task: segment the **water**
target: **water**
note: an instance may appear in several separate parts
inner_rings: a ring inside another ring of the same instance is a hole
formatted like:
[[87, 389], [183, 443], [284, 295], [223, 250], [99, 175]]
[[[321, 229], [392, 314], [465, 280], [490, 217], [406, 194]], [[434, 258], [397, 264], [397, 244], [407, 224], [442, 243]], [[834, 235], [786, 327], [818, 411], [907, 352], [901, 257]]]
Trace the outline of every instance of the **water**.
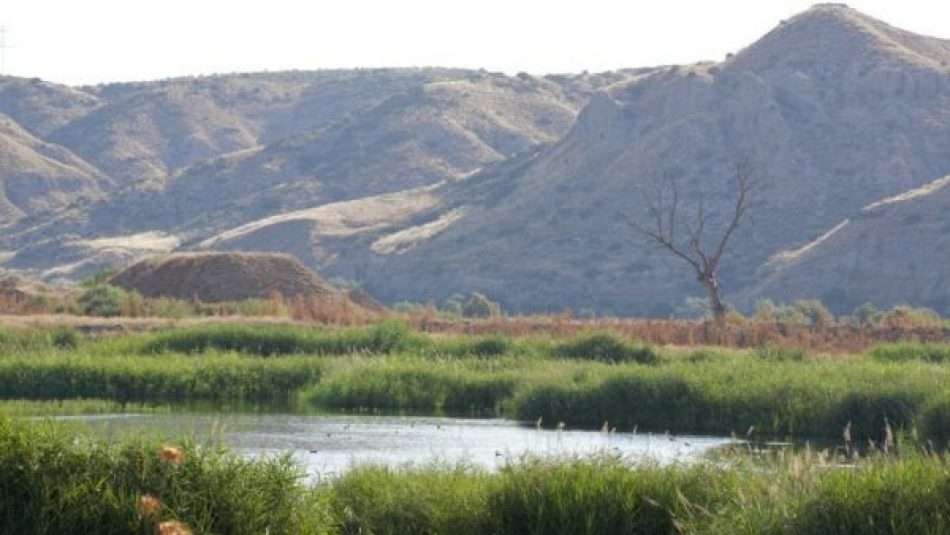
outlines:
[[167, 414], [111, 414], [79, 417], [94, 429], [107, 435], [138, 434], [160, 434], [166, 436], [192, 436], [199, 440], [215, 439], [241, 454], [254, 456], [291, 453], [315, 481], [336, 475], [355, 465], [370, 463], [397, 466], [436, 462], [450, 464], [467, 463], [492, 471], [526, 456], [563, 457], [601, 455], [620, 456], [632, 462], [649, 461], [663, 464], [675, 462], [694, 462], [716, 448], [733, 443], [733, 439], [717, 437], [679, 436], [563, 430], [539, 430], [504, 419], [470, 419], [433, 417], [274, 414], [234, 414], [171, 413]]

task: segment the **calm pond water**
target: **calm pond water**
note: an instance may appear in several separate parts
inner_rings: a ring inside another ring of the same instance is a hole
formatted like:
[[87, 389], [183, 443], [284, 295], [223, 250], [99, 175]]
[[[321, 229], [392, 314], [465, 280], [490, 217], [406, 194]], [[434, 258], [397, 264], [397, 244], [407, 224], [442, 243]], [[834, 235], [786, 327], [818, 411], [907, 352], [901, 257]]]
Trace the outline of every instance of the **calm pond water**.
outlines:
[[539, 430], [508, 420], [402, 416], [200, 413], [112, 414], [67, 418], [82, 420], [99, 432], [109, 435], [138, 434], [172, 436], [192, 436], [198, 440], [216, 439], [235, 451], [251, 456], [290, 453], [306, 468], [308, 475], [317, 480], [338, 474], [353, 465], [370, 463], [394, 466], [440, 462], [455, 464], [463, 462], [494, 470], [527, 455], [564, 457], [603, 454], [618, 455], [632, 462], [651, 461], [662, 463], [695, 461], [716, 448], [734, 443], [735, 439], [715, 437], [680, 436], [565, 430]]

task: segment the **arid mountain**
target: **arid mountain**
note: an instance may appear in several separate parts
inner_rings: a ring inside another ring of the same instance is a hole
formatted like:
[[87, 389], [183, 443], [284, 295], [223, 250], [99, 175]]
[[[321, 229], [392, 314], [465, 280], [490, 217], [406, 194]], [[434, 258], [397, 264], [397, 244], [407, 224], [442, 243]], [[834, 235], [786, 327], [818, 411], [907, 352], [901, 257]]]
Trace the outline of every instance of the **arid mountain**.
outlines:
[[[48, 278], [80, 276], [108, 262], [126, 263], [148, 252], [179, 250], [264, 250], [291, 253], [324, 274], [352, 279], [383, 301], [443, 299], [457, 292], [484, 291], [515, 311], [590, 309], [613, 313], [667, 315], [688, 296], [703, 295], [686, 265], [633, 232], [634, 224], [649, 224], [657, 188], [677, 187], [682, 229], [703, 203], [710, 242], [722, 230], [734, 195], [736, 166], [746, 170], [753, 185], [752, 205], [720, 273], [727, 297], [746, 305], [760, 295], [826, 298], [839, 309], [858, 301], [908, 302], [946, 308], [941, 275], [931, 269], [913, 286], [896, 281], [886, 288], [862, 283], [863, 272], [801, 256], [801, 261], [777, 263], [781, 251], [827, 251], [828, 262], [851, 246], [843, 241], [868, 205], [924, 186], [950, 173], [950, 41], [907, 33], [839, 4], [821, 4], [780, 24], [754, 44], [718, 62], [590, 75], [534, 77], [439, 69], [250, 74], [71, 89], [33, 81], [5, 79], [0, 86], [0, 108], [36, 136], [71, 151], [105, 177], [100, 194], [22, 214], [1, 236], [6, 268], [26, 270]], [[910, 221], [918, 207], [935, 230], [947, 221], [946, 196], [926, 196], [931, 204], [901, 203]], [[945, 260], [936, 247], [892, 254], [913, 259], [918, 273]], [[851, 221], [817, 246], [807, 245], [847, 219]], [[860, 223], [867, 237], [887, 231]], [[59, 117], [47, 102], [63, 107]]]
[[[776, 254], [763, 269], [763, 281], [744, 292], [750, 298], [768, 297], [783, 300], [805, 297], [814, 297], [837, 306], [839, 312], [846, 312], [867, 301], [882, 308], [904, 303], [913, 303], [934, 308], [945, 315], [950, 315], [950, 230], [950, 177], [945, 177], [917, 189], [873, 203], [859, 211], [815, 240], [800, 248]], [[803, 296], [803, 288], [812, 293]]]
[[[6, 248], [12, 252], [6, 268], [30, 269], [44, 277], [79, 276], [108, 262], [126, 263], [146, 252], [154, 252], [152, 236], [160, 236], [159, 243], [191, 246], [236, 226], [289, 212], [460, 180], [477, 173], [482, 167], [543, 144], [556, 142], [570, 127], [590, 93], [633, 75], [639, 71], [541, 78], [442, 68], [239, 75], [83, 88], [99, 104], [51, 132], [50, 136], [108, 171], [117, 186], [93, 202], [77, 202], [53, 214], [25, 218], [5, 236]], [[20, 80], [21, 88], [34, 89], [32, 81]]]
[[950, 171], [950, 49], [946, 41], [913, 36], [838, 5], [820, 5], [780, 25], [759, 41], [721, 63], [669, 68], [616, 84], [594, 97], [565, 138], [501, 182], [515, 185], [502, 199], [470, 210], [434, 238], [403, 254], [371, 257], [344, 275], [365, 280], [368, 290], [388, 300], [413, 299], [428, 295], [444, 298], [456, 291], [482, 290], [499, 297], [510, 309], [553, 309], [589, 307], [623, 313], [667, 314], [688, 295], [703, 295], [685, 263], [647, 243], [632, 231], [631, 222], [650, 222], [650, 200], [657, 186], [675, 178], [681, 193], [680, 215], [694, 214], [699, 199], [703, 198], [713, 234], [721, 229], [733, 195], [735, 164], [745, 165], [756, 187], [750, 217], [734, 241], [734, 256], [723, 266], [722, 277], [727, 293], [754, 283], [756, 270], [775, 252], [804, 244], [871, 202], [924, 184]]
[[119, 84], [84, 89], [104, 103], [99, 108], [51, 133], [51, 139], [70, 148], [124, 183], [145, 180], [162, 180], [190, 165], [229, 153], [252, 148], [335, 123], [351, 113], [426, 83], [458, 77], [461, 71], [441, 69], [343, 71], [237, 75], [173, 80], [153, 83]]
[[48, 143], [36, 138], [7, 116], [0, 114], [0, 203], [0, 225], [14, 222], [26, 215], [62, 208], [69, 203], [81, 199], [89, 200], [98, 196], [112, 184], [110, 179], [63, 147]]
[[46, 137], [59, 128], [86, 115], [103, 104], [98, 97], [79, 89], [51, 83], [36, 79], [26, 79], [8, 76], [0, 76], [0, 111], [27, 128], [35, 136]]

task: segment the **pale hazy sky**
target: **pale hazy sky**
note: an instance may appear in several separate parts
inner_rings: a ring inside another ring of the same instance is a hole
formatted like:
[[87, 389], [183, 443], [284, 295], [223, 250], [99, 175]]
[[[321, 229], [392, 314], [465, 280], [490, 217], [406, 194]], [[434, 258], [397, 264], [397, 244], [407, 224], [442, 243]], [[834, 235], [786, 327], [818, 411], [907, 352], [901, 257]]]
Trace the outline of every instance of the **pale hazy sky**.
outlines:
[[[264, 70], [397, 66], [445, 66], [539, 73], [592, 71], [723, 58], [725, 54], [745, 46], [788, 17], [808, 8], [814, 2], [793, 0], [625, 0], [229, 0], [1, 0], [0, 25], [7, 29], [6, 74], [35, 77], [72, 84], [152, 79], [174, 76]], [[950, 37], [950, 0], [856, 0], [849, 5], [901, 28], [941, 37]]]

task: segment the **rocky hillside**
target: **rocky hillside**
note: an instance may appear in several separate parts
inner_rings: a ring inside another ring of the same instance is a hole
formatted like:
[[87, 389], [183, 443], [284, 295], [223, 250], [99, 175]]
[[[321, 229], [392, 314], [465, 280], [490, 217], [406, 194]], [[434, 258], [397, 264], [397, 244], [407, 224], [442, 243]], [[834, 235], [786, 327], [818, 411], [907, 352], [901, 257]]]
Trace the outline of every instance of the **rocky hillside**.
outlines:
[[[663, 69], [607, 88], [584, 109], [572, 130], [561, 141], [501, 181], [509, 191], [495, 202], [472, 208], [435, 237], [407, 252], [382, 260], [376, 255], [353, 267], [352, 275], [367, 281], [367, 289], [393, 301], [437, 291], [443, 298], [456, 291], [482, 290], [502, 298], [511, 309], [553, 309], [589, 307], [623, 313], [665, 315], [689, 295], [704, 295], [684, 263], [635, 235], [630, 223], [650, 221], [650, 206], [656, 186], [675, 180], [682, 194], [680, 214], [694, 214], [700, 197], [704, 200], [711, 234], [720, 233], [734, 193], [734, 170], [737, 163], [748, 168], [755, 188], [749, 218], [734, 241], [732, 255], [721, 271], [726, 293], [756, 284], [759, 267], [778, 251], [803, 245], [871, 202], [923, 185], [950, 170], [950, 46], [946, 41], [911, 35], [839, 5], [821, 5], [785, 22], [756, 43], [721, 62]], [[806, 285], [797, 291], [804, 295], [812, 293]]]
[[776, 254], [763, 268], [762, 281], [744, 292], [750, 298], [763, 296], [783, 300], [802, 297], [803, 288], [813, 297], [835, 305], [842, 313], [868, 301], [881, 308], [908, 302], [931, 307], [946, 315], [950, 315], [950, 265], [946, 261], [950, 255], [950, 177], [945, 177], [917, 189], [870, 204], [813, 241], [800, 248]]
[[[138, 247], [121, 251], [112, 246], [106, 255], [89, 243], [141, 243], [139, 237], [160, 235], [175, 240], [176, 247], [196, 244], [232, 227], [287, 212], [463, 179], [487, 165], [560, 138], [569, 128], [591, 92], [634, 75], [636, 71], [592, 75], [536, 77], [441, 69], [411, 69], [240, 75], [62, 90], [63, 97], [86, 95], [84, 115], [76, 103], [57, 129], [42, 123], [49, 136], [95, 165], [112, 181], [104, 196], [78, 198], [61, 209], [24, 218], [6, 232], [4, 247], [10, 252], [6, 268], [30, 269], [44, 277], [77, 276], [118, 259], [122, 264], [144, 252]], [[49, 91], [49, 84], [7, 79], [5, 85], [19, 88], [8, 101], [0, 99], [0, 109], [16, 110], [23, 118], [42, 117], [43, 99], [22, 93]]]
[[[53, 154], [62, 168], [43, 168], [38, 193], [10, 195], [3, 204], [2, 266], [49, 278], [81, 276], [106, 264], [125, 264], [147, 253], [181, 250], [263, 250], [291, 253], [328, 276], [351, 278], [384, 301], [444, 299], [457, 292], [487, 292], [512, 310], [528, 311], [590, 308], [611, 313], [667, 315], [688, 296], [703, 294], [685, 265], [637, 236], [632, 227], [649, 223], [657, 188], [678, 187], [682, 230], [703, 203], [710, 242], [723, 229], [734, 194], [736, 166], [745, 170], [753, 186], [751, 208], [720, 274], [728, 298], [745, 305], [761, 295], [825, 298], [840, 309], [859, 301], [900, 302], [944, 307], [949, 298], [932, 268], [914, 287], [847, 269], [831, 280], [828, 267], [803, 254], [781, 263], [782, 251], [824, 251], [838, 263], [849, 246], [839, 242], [871, 204], [921, 188], [950, 171], [950, 41], [907, 33], [839, 4], [821, 4], [784, 22], [750, 46], [718, 62], [607, 73], [538, 77], [443, 69], [254, 74], [76, 88], [9, 78], [0, 80], [0, 110], [34, 153]], [[919, 274], [942, 262], [938, 248], [892, 253], [913, 260]], [[904, 210], [925, 210], [934, 230], [950, 218], [928, 194], [932, 204], [906, 203]], [[14, 177], [22, 165], [18, 160], [0, 171]], [[835, 227], [839, 231], [816, 246], [808, 245]], [[866, 235], [887, 235], [884, 229], [861, 227]]]

